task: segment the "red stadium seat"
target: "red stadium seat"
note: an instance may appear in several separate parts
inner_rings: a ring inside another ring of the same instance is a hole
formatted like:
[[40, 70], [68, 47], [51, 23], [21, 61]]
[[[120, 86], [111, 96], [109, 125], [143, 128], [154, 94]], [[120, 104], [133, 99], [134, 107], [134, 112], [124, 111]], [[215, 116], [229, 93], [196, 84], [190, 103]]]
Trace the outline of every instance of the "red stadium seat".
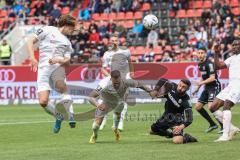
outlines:
[[199, 1], [194, 1], [193, 6], [193, 8], [202, 8], [203, 6], [203, 1], [197, 0]]
[[231, 0], [230, 5], [232, 7], [240, 7], [240, 3], [239, 0]]
[[202, 13], [202, 9], [198, 9], [194, 10], [195, 9], [190, 9], [188, 10], [187, 11], [187, 17], [200, 17]]
[[8, 17], [8, 12], [5, 10], [1, 10], [1, 11], [0, 15], [1, 13], [0, 17]]
[[141, 12], [135, 12], [134, 17], [134, 19], [142, 19], [143, 15], [143, 13]]
[[134, 26], [134, 22], [131, 20], [129, 20], [124, 23], [124, 27], [128, 29], [132, 28]]
[[142, 8], [141, 6], [141, 11], [146, 11], [150, 10], [151, 7], [149, 3], [143, 3]]
[[119, 20], [121, 20], [125, 19], [125, 13], [123, 12], [119, 12], [117, 15], [116, 19]]
[[102, 13], [100, 16], [100, 20], [108, 20], [109, 17], [107, 13]]
[[133, 12], [126, 12], [125, 19], [133, 19]]
[[153, 52], [156, 54], [162, 54], [163, 50], [162, 52], [162, 47], [160, 46], [156, 46], [155, 48], [154, 46]]
[[240, 8], [238, 7], [234, 8], [231, 9], [231, 10], [234, 15], [236, 16], [240, 15]]
[[99, 20], [100, 19], [100, 15], [98, 13], [94, 13], [93, 15], [92, 13], [92, 19], [95, 20]]
[[142, 46], [137, 46], [135, 52], [136, 50], [135, 55], [141, 55], [145, 54], [145, 48]]
[[117, 14], [113, 12], [109, 14], [109, 19], [111, 20], [115, 20], [117, 16]]
[[3, 20], [4, 19], [0, 18], [0, 27], [3, 23]]
[[69, 14], [70, 12], [70, 8], [68, 7], [63, 7], [61, 11], [62, 14]]
[[177, 13], [177, 17], [180, 18], [186, 18], [187, 17], [186, 12], [185, 10], [179, 10]]
[[206, 0], [205, 2], [204, 0], [203, 7], [204, 8], [212, 8], [212, 1], [210, 0]]

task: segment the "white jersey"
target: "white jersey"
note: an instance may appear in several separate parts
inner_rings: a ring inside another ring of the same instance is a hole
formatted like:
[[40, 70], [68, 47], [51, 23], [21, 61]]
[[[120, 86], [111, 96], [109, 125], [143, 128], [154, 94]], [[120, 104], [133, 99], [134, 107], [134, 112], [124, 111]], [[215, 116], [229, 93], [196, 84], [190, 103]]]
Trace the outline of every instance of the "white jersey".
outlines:
[[124, 77], [124, 79], [129, 72], [129, 66], [128, 61], [130, 60], [131, 56], [131, 54], [129, 50], [128, 49], [124, 49], [118, 48], [118, 50], [116, 51], [110, 50], [104, 53], [103, 60], [103, 64], [102, 66], [106, 68], [110, 68], [111, 71], [115, 70], [119, 70], [121, 74], [121, 77]]
[[135, 88], [138, 87], [138, 82], [134, 80], [130, 79], [122, 79], [121, 82], [119, 89], [117, 90], [113, 87], [112, 82], [110, 78], [111, 77], [107, 77], [100, 81], [100, 82], [96, 90], [99, 93], [100, 97], [103, 101], [103, 102], [112, 106], [117, 106], [120, 102], [124, 101], [124, 96], [128, 88], [131, 87]]
[[[51, 26], [45, 26], [41, 28], [36, 31], [35, 36], [38, 39], [39, 43], [39, 67], [42, 68], [40, 67], [50, 66], [49, 61], [48, 63], [49, 59], [50, 59], [54, 57], [70, 57], [73, 51], [71, 43], [66, 36], [61, 33], [57, 27]], [[50, 67], [54, 68], [54, 66], [59, 66], [59, 64], [57, 64], [55, 65]]]
[[229, 84], [232, 84], [233, 83], [237, 85], [240, 85], [240, 54], [236, 55], [234, 55], [225, 60], [224, 62], [229, 69]]

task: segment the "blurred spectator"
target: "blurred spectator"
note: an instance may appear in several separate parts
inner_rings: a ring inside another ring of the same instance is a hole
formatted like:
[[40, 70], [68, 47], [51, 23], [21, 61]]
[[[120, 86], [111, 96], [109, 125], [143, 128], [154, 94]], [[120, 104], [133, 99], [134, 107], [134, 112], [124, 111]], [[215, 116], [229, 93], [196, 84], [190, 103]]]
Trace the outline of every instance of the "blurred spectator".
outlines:
[[3, 43], [0, 45], [0, 57], [2, 61], [2, 64], [5, 65], [10, 65], [10, 60], [12, 52], [11, 46], [9, 45], [5, 39], [1, 42]]
[[180, 49], [184, 49], [187, 48], [188, 44], [188, 42], [185, 36], [184, 35], [180, 35], [179, 38], [179, 47]]
[[172, 62], [173, 60], [170, 56], [170, 52], [166, 51], [165, 53], [164, 51], [163, 57], [161, 61], [162, 62]]
[[140, 9], [141, 6], [139, 0], [133, 0], [131, 10], [134, 12]]
[[155, 30], [151, 30], [148, 35], [147, 40], [147, 46], [150, 47], [150, 45], [154, 45], [152, 46], [154, 47], [158, 45], [158, 34]]
[[125, 37], [127, 33], [127, 29], [124, 27], [120, 21], [117, 21], [117, 25], [116, 26], [115, 32], [113, 32], [114, 33], [117, 32], [115, 33], [119, 34], [119, 37]]
[[52, 4], [51, 0], [45, 0], [43, 5], [42, 8], [42, 14], [46, 16], [47, 15], [51, 12], [53, 8], [53, 4]]
[[120, 11], [121, 10], [123, 12], [130, 11], [131, 9], [132, 4], [132, 0], [122, 0], [121, 3]]
[[202, 23], [205, 27], [207, 25], [211, 18], [211, 10], [207, 9], [203, 9], [205, 10], [203, 11], [201, 17]]
[[89, 41], [92, 42], [99, 43], [100, 41], [100, 37], [99, 32], [98, 34], [95, 28], [94, 30], [93, 28], [92, 33], [90, 33], [89, 37]]
[[93, 29], [98, 30], [98, 27], [95, 21], [91, 20], [91, 22], [89, 26], [88, 32], [90, 33]]
[[108, 34], [111, 34], [115, 32], [116, 31], [116, 27], [117, 27], [115, 23], [114, 23], [112, 19], [108, 22], [107, 28]]
[[129, 33], [129, 36], [132, 37], [138, 37], [140, 33], [141, 33], [143, 29], [143, 25], [140, 20], [137, 20], [134, 24], [134, 26]]
[[108, 34], [106, 24], [104, 21], [100, 21], [100, 26], [98, 28], [98, 33], [100, 34], [101, 38], [107, 38], [108, 36]]
[[212, 5], [213, 3], [213, 9], [216, 10], [220, 10], [221, 6], [221, 2], [220, 4], [219, 0], [213, 0]]
[[170, 40], [169, 39], [168, 33], [162, 28], [160, 28], [159, 33], [158, 39], [158, 43], [160, 46], [164, 46], [168, 44]]
[[53, 9], [50, 13], [50, 17], [51, 16], [55, 19], [59, 18], [61, 14], [61, 12], [57, 4], [55, 3], [53, 7]]
[[119, 12], [120, 10], [121, 4], [121, 0], [113, 0], [112, 7], [112, 11], [115, 12]]
[[206, 32], [204, 27], [202, 26], [201, 25], [200, 30], [201, 31], [197, 32], [196, 37], [198, 41], [197, 46], [197, 48], [202, 48], [202, 47], [206, 48], [207, 47], [208, 37], [207, 32]]
[[90, 19], [91, 18], [90, 13], [88, 9], [89, 8], [87, 8], [79, 10], [78, 16], [78, 20], [85, 20], [85, 21]]

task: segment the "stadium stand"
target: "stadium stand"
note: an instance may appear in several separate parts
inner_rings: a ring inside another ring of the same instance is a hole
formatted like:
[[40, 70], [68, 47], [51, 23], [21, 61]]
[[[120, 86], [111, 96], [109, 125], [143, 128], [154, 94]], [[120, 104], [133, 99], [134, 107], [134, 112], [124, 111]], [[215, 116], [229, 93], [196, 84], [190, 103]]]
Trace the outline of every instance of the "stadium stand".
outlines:
[[[132, 60], [136, 62], [145, 62], [145, 55], [149, 49], [147, 45], [148, 35], [150, 31], [142, 27], [140, 20], [147, 14], [155, 14], [159, 19], [159, 29], [155, 29], [158, 35], [158, 45], [153, 47], [152, 53], [154, 53], [153, 62], [160, 61], [171, 61], [175, 62], [188, 61], [195, 61], [194, 53], [197, 48], [204, 47], [208, 50], [209, 56], [212, 56], [212, 47], [214, 40], [218, 39], [221, 43], [222, 47], [222, 53], [229, 48], [231, 48], [231, 43], [235, 37], [240, 36], [240, 4], [239, 0], [147, 0], [119, 1], [122, 3], [116, 3], [110, 0], [98, 0], [94, 1], [86, 0], [71, 0], [67, 1], [63, 0], [25, 0], [7, 1], [1, 2], [0, 11], [0, 26], [1, 40], [17, 24], [36, 25], [43, 24], [54, 25], [58, 16], [62, 14], [71, 14], [78, 18], [81, 29], [80, 34], [70, 37], [75, 50], [71, 57], [74, 57], [74, 63], [88, 63], [89, 58], [94, 57], [94, 62], [98, 62], [101, 58], [108, 47], [108, 39], [110, 34], [115, 33], [119, 33], [122, 45], [129, 47], [132, 52]], [[26, 59], [22, 65], [28, 65], [29, 61]], [[160, 33], [161, 28], [165, 33]], [[225, 59], [229, 55], [224, 55]]]

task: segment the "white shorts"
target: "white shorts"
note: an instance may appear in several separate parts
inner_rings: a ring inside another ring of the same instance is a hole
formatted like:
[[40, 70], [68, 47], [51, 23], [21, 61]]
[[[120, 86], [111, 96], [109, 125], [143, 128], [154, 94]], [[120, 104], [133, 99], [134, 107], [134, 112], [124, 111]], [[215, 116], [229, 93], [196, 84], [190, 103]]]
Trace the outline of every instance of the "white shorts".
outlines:
[[231, 84], [230, 84], [220, 92], [217, 96], [217, 98], [222, 100], [225, 101], [225, 100], [229, 100], [235, 104], [238, 102], [239, 102], [240, 98], [240, 84], [235, 84], [237, 85]]
[[95, 114], [96, 117], [103, 117], [108, 114], [108, 113], [112, 111], [114, 112], [121, 113], [124, 108], [124, 101], [121, 101], [118, 105], [114, 105], [106, 104], [106, 109], [103, 111], [97, 108]]
[[46, 91], [51, 91], [49, 90], [55, 89], [55, 83], [60, 80], [65, 81], [66, 77], [65, 72], [65, 68], [60, 66], [56, 68], [51, 66], [49, 67], [40, 68], [38, 71], [37, 82], [37, 92]]

